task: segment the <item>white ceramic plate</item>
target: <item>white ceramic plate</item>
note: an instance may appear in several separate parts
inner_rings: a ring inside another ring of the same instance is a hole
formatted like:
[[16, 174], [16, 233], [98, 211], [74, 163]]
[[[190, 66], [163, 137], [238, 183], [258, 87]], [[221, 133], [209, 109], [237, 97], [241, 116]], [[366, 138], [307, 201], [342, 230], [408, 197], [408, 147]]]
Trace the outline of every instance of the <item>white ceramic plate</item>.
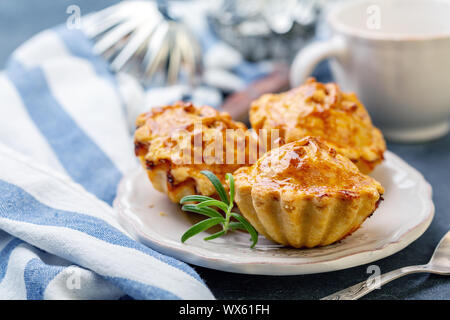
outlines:
[[209, 234], [205, 232], [189, 239], [185, 244], [180, 242], [180, 236], [193, 224], [192, 220], [164, 195], [153, 189], [143, 169], [139, 168], [124, 177], [119, 186], [117, 198], [114, 203], [122, 225], [139, 241], [160, 252], [199, 266], [231, 272], [270, 275], [293, 275], [325, 272], [347, 268], [368, 263], [388, 256], [404, 248], [419, 237], [428, 227], [434, 215], [434, 207], [431, 196], [431, 187], [419, 172], [391, 152], [385, 152], [386, 159], [372, 174], [385, 188], [384, 200], [373, 216], [365, 221], [359, 230], [339, 242], [325, 247], [309, 249], [296, 249], [283, 247], [268, 240], [261, 236], [255, 249], [250, 249], [249, 235], [242, 232], [233, 232], [224, 237], [208, 241], [202, 239]]

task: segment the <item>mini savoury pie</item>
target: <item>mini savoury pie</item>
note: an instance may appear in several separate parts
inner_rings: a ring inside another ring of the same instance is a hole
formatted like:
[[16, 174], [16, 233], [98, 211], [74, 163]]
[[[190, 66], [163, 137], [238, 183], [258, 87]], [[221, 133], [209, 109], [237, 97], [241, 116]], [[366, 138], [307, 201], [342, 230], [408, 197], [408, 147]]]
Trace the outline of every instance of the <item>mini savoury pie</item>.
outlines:
[[362, 173], [369, 173], [383, 160], [383, 156], [386, 146], [381, 131], [373, 126], [369, 115], [354, 93], [343, 93], [335, 83], [322, 84], [311, 78], [303, 85], [286, 92], [278, 94], [265, 94], [251, 104], [250, 121], [253, 128], [257, 133], [262, 129], [279, 129], [279, 136], [287, 143], [300, 139], [306, 136], [315, 136], [322, 137], [339, 153], [347, 157], [356, 164]]
[[264, 236], [281, 244], [298, 248], [307, 247], [323, 246], [336, 242], [358, 229], [365, 219], [375, 211], [384, 191], [381, 185], [374, 179], [361, 173], [352, 161], [338, 153], [321, 139], [314, 137], [307, 137], [271, 150], [264, 155], [252, 166], [238, 169], [234, 174], [236, 186], [236, 202], [242, 214]]
[[[215, 194], [215, 188], [200, 171], [207, 170], [213, 172], [225, 185], [225, 174], [234, 171], [244, 165], [249, 165], [248, 145], [251, 137], [246, 127], [243, 123], [233, 121], [228, 113], [221, 113], [209, 106], [203, 106], [197, 107], [190, 103], [179, 102], [172, 105], [159, 108], [154, 108], [138, 117], [136, 122], [137, 128], [135, 132], [135, 152], [154, 187], [159, 191], [166, 193], [173, 202], [178, 202], [185, 195], [198, 194], [210, 196]], [[235, 144], [237, 148], [230, 148]]]

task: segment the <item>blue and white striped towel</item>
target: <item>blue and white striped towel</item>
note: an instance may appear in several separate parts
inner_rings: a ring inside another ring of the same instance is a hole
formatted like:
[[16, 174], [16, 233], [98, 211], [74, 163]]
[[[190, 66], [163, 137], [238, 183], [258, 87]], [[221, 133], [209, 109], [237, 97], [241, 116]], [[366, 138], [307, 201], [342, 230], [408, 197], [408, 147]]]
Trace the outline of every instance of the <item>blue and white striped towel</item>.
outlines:
[[124, 114], [124, 102], [119, 93], [115, 79], [109, 74], [105, 62], [91, 54], [91, 45], [81, 32], [60, 28], [55, 31], [46, 31], [28, 42], [13, 55], [0, 78], [0, 299], [60, 299], [69, 298], [92, 299], [112, 299], [127, 296], [138, 299], [165, 299], [169, 298], [198, 299], [213, 298], [212, 294], [194, 270], [184, 263], [158, 253], [131, 239], [116, 221], [111, 204], [114, 198], [116, 187], [123, 173], [136, 165], [132, 151], [132, 144]]
[[[12, 56], [5, 71], [0, 75], [0, 299], [116, 299], [124, 297], [139, 299], [210, 299], [214, 297], [197, 273], [186, 264], [159, 253], [133, 240], [117, 222], [111, 205], [115, 195], [117, 185], [123, 174], [135, 166], [129, 123], [142, 108], [147, 108], [145, 96], [152, 101], [158, 96], [166, 96], [167, 88], [152, 89], [146, 93], [129, 77], [116, 78], [108, 70], [106, 62], [92, 53], [92, 44], [80, 30], [68, 30], [65, 26], [41, 33], [22, 45]], [[242, 74], [237, 76], [245, 84], [262, 72], [251, 68], [246, 76]], [[209, 37], [208, 55], [222, 45]], [[203, 90], [210, 93], [196, 96], [211, 99], [215, 89], [206, 86]], [[176, 94], [170, 96], [170, 101], [179, 99]], [[232, 65], [243, 64], [235, 59]]]

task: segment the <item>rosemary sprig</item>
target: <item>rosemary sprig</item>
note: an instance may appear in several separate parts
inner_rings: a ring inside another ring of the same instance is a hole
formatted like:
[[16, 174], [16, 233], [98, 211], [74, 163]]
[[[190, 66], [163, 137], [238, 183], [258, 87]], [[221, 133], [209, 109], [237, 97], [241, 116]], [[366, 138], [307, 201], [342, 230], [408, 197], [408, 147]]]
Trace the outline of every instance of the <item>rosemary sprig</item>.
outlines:
[[[233, 207], [234, 203], [235, 190], [234, 179], [231, 173], [226, 173], [226, 180], [228, 181], [230, 191], [228, 195], [219, 179], [211, 171], [201, 171], [211, 182], [216, 190], [221, 200], [220, 201], [210, 197], [198, 195], [191, 195], [183, 197], [179, 203], [183, 205], [182, 210], [201, 214], [207, 216], [208, 218], [197, 223], [187, 230], [181, 237], [181, 241], [184, 242], [193, 236], [214, 226], [220, 224], [222, 225], [222, 230], [209, 236], [204, 238], [205, 241], [214, 239], [226, 234], [229, 230], [234, 231], [238, 229], [246, 231], [250, 234], [252, 243], [251, 248], [255, 246], [258, 240], [258, 233], [254, 228], [244, 217], [237, 213], [231, 211]], [[195, 204], [185, 204], [189, 202], [198, 202]], [[223, 212], [224, 216], [217, 210], [218, 209]], [[233, 218], [238, 221], [232, 221], [231, 218]]]

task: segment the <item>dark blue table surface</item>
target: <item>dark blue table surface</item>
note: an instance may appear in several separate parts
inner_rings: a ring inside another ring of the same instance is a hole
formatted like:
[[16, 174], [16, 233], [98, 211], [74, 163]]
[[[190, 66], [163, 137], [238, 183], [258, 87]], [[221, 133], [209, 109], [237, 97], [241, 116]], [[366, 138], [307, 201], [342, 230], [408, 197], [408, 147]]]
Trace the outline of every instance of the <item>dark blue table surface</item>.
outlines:
[[[426, 263], [440, 239], [450, 228], [450, 134], [440, 139], [431, 142], [418, 144], [400, 144], [388, 143], [388, 148], [420, 171], [431, 184], [433, 188], [433, 197], [436, 209], [435, 217], [429, 229], [416, 241], [403, 250], [389, 257], [373, 263], [378, 265], [383, 273], [404, 266]], [[313, 275], [276, 277], [272, 276], [255, 276], [227, 273], [199, 267], [195, 267], [218, 299], [317, 299], [364, 280], [370, 275], [366, 273], [367, 265], [340, 271]], [[69, 5], [79, 5], [83, 14], [103, 8], [119, 1], [98, 0], [94, 1], [82, 0], [42, 0], [38, 1], [20, 0], [1, 0], [0, 5], [0, 66], [4, 66], [7, 58], [15, 48], [34, 34], [42, 30], [64, 22], [68, 17], [66, 10]], [[401, 278], [366, 296], [365, 299], [450, 299], [450, 278], [425, 274], [417, 274]], [[325, 65], [323, 71], [318, 75], [321, 80], [327, 80]]]

